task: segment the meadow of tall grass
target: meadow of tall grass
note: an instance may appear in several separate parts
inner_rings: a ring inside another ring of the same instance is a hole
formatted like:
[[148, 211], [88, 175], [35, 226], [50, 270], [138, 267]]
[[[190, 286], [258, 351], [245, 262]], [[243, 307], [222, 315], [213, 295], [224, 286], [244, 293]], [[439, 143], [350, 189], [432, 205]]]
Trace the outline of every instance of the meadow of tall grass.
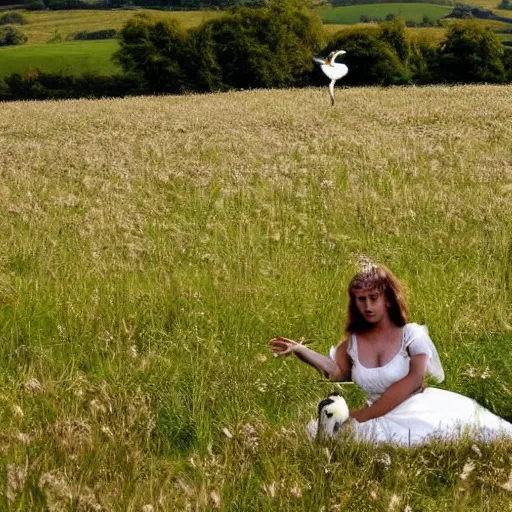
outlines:
[[347, 285], [361, 253], [386, 264], [406, 283], [411, 301], [411, 320], [428, 325], [448, 375], [441, 387], [469, 395], [498, 414], [512, 417], [512, 124], [512, 86], [482, 86], [337, 89], [337, 105], [330, 109], [327, 89], [267, 90], [205, 95], [4, 104], [0, 124], [0, 237], [0, 357], [0, 451], [2, 478], [1, 510], [157, 511], [186, 510], [267, 511], [512, 511], [512, 442], [435, 444], [410, 450], [359, 445], [348, 439], [326, 445], [311, 444], [303, 428], [314, 413], [317, 401], [339, 387], [352, 407], [362, 404], [363, 396], [352, 386], [322, 382], [312, 370], [294, 360], [273, 360], [266, 342], [276, 334], [307, 340], [322, 353], [342, 338]]

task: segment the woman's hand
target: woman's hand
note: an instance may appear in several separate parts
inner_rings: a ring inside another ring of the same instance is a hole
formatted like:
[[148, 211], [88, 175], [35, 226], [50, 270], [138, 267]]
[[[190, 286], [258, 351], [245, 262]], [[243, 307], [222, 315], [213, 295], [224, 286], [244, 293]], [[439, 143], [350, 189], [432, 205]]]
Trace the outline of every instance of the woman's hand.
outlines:
[[303, 339], [299, 342], [279, 336], [268, 342], [275, 357], [283, 356], [284, 357], [294, 354], [299, 360], [313, 367], [321, 373], [326, 378], [333, 380], [344, 380], [344, 374], [342, 374], [336, 363], [331, 358], [316, 352], [306, 347]]
[[279, 336], [269, 341], [269, 344], [273, 353], [275, 357], [283, 356], [287, 356], [296, 352], [297, 348], [302, 346], [301, 344], [293, 340]]
[[373, 418], [373, 417], [371, 413], [370, 407], [367, 406], [360, 409], [357, 409], [350, 411], [349, 416], [354, 419], [360, 423], [362, 423], [368, 421], [368, 420]]

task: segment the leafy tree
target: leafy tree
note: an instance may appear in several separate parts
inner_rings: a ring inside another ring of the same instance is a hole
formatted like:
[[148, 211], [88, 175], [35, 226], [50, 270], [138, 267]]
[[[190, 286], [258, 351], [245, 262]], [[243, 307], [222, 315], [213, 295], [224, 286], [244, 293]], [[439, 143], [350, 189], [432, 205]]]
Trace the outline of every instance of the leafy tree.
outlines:
[[15, 27], [11, 26], [0, 26], [0, 46], [20, 45], [24, 44], [27, 40], [26, 35], [22, 31]]
[[395, 51], [402, 63], [406, 63], [410, 53], [410, 44], [406, 35], [406, 26], [404, 20], [399, 18], [395, 18], [390, 21], [383, 23], [379, 26], [380, 32], [378, 36], [379, 39], [389, 44]]
[[259, 9], [239, 8], [231, 11], [229, 15], [207, 22], [200, 28], [196, 37], [209, 42], [204, 46], [207, 59], [203, 59], [203, 50], [194, 60], [203, 64], [201, 72], [207, 79], [207, 83], [238, 88], [291, 86], [304, 83], [312, 67], [312, 55], [322, 46], [323, 30], [320, 18], [298, 3], [290, 1], [273, 2], [269, 7]]
[[136, 15], [120, 31], [120, 49], [114, 57], [126, 73], [137, 76], [149, 90], [160, 92], [180, 92], [186, 90], [221, 90], [230, 88], [273, 87], [290, 86], [305, 83], [313, 66], [311, 57], [322, 44], [323, 28], [320, 18], [307, 9], [303, 0], [272, 0], [268, 7], [256, 9], [235, 8], [219, 19], [212, 20], [187, 33], [176, 21], [166, 21], [143, 14]]
[[439, 58], [439, 48], [426, 40], [421, 40], [414, 42], [411, 46], [411, 50], [409, 60], [408, 62], [413, 82], [421, 84], [435, 83], [440, 81]]
[[184, 64], [187, 58], [186, 46], [187, 34], [178, 21], [171, 19], [161, 19], [144, 13], [140, 13], [131, 18], [121, 30], [119, 35], [120, 49], [115, 53], [114, 58], [121, 66], [125, 73], [136, 78], [151, 91], [179, 93], [190, 88], [184, 69]]
[[502, 82], [506, 79], [505, 70], [502, 59], [504, 48], [498, 37], [490, 28], [481, 26], [474, 20], [460, 22], [450, 25], [445, 39], [440, 48], [440, 60], [441, 76], [450, 81], [473, 82]]
[[224, 83], [222, 69], [217, 58], [217, 50], [213, 35], [213, 25], [208, 23], [191, 30], [188, 41], [188, 53], [190, 57], [185, 64], [186, 73], [190, 78], [192, 83], [196, 84], [196, 88], [201, 91], [212, 91], [225, 90], [229, 88], [228, 84]]

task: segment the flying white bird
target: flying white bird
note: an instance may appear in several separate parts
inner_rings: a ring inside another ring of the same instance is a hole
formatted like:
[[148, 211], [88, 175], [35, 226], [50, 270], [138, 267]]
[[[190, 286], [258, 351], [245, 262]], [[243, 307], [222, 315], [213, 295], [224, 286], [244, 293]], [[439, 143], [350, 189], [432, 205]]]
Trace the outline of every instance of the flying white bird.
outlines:
[[334, 88], [335, 82], [345, 76], [348, 72], [348, 67], [344, 64], [335, 62], [336, 57], [346, 53], [343, 49], [338, 51], [334, 51], [330, 53], [327, 59], [316, 57], [313, 58], [314, 62], [318, 63], [324, 73], [331, 81], [329, 87], [329, 91], [331, 99], [331, 106], [334, 105]]
[[318, 406], [318, 415], [316, 420], [311, 420], [306, 428], [307, 434], [310, 439], [315, 439], [318, 435], [322, 438], [331, 438], [335, 436], [349, 417], [349, 409], [344, 398], [336, 393], [332, 393], [326, 398], [321, 401]]

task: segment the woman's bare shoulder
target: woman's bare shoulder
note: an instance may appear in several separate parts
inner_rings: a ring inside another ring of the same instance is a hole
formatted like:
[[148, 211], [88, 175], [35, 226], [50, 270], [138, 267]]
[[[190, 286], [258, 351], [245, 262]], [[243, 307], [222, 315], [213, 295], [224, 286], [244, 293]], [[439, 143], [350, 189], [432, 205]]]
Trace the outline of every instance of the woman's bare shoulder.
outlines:
[[350, 360], [349, 352], [350, 346], [349, 348], [350, 343], [348, 338], [345, 338], [340, 341], [336, 348], [335, 357], [336, 362], [338, 363], [339, 361], [344, 362], [349, 362]]

